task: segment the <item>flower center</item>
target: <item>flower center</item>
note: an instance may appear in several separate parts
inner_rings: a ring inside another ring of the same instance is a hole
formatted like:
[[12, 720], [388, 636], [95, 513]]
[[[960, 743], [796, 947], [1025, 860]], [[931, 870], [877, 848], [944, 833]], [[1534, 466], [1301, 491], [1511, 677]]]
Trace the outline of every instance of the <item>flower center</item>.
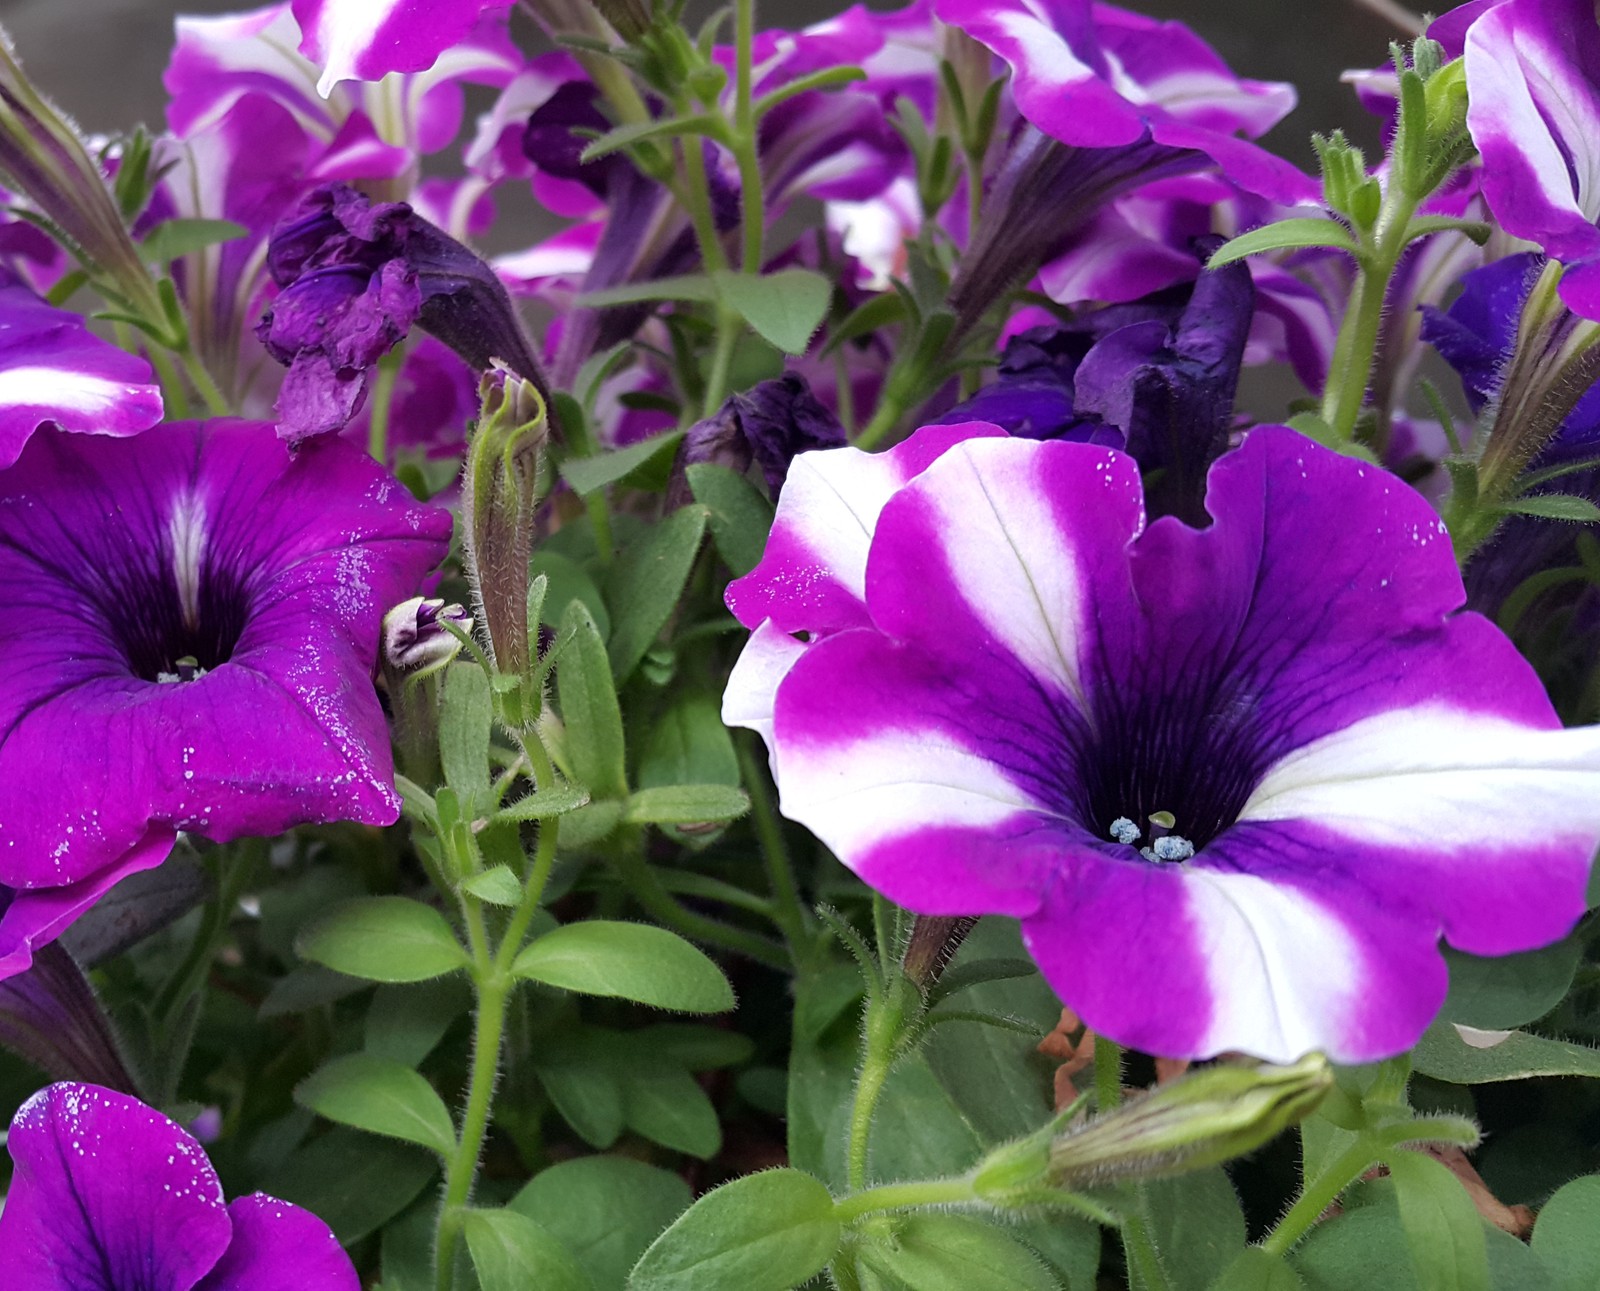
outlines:
[[116, 581], [116, 608], [112, 615], [112, 629], [134, 675], [152, 683], [177, 684], [195, 681], [229, 659], [241, 636], [250, 610], [249, 598], [237, 575], [219, 564], [211, 547], [204, 504], [197, 497], [185, 494], [175, 499], [166, 531], [152, 562], [126, 569]]

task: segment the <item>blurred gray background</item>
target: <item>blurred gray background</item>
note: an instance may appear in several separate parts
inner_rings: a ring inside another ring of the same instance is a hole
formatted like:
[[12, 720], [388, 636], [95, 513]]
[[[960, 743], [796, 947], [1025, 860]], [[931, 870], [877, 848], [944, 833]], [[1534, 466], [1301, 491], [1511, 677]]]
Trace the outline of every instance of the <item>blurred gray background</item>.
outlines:
[[[1402, 34], [1400, 28], [1381, 14], [1396, 0], [1123, 0], [1124, 6], [1161, 17], [1181, 18], [1213, 44], [1240, 74], [1293, 81], [1301, 90], [1300, 107], [1268, 139], [1270, 146], [1304, 164], [1310, 164], [1309, 133], [1339, 126], [1375, 151], [1377, 127], [1357, 106], [1353, 94], [1337, 80], [1341, 70], [1384, 62], [1388, 42]], [[164, 124], [160, 76], [170, 49], [172, 16], [179, 12], [223, 12], [253, 7], [227, 0], [0, 0], [0, 21], [11, 34], [18, 55], [36, 82], [89, 132], [112, 131], [142, 120], [154, 128]], [[844, 8], [843, 0], [771, 0], [758, 6], [758, 21], [790, 27], [801, 26]]]

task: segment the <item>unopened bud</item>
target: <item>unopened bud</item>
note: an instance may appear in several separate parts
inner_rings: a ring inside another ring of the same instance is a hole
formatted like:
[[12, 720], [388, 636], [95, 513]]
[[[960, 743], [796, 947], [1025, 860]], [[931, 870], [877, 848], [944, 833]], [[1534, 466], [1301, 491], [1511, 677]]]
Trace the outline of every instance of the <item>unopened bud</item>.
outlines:
[[433, 672], [449, 663], [461, 649], [461, 640], [444, 625], [448, 622], [464, 633], [471, 631], [474, 620], [461, 604], [446, 604], [442, 599], [415, 597], [391, 609], [383, 618], [384, 662], [387, 668], [404, 675], [416, 675]]
[[1311, 1054], [1288, 1066], [1260, 1064], [1222, 1064], [1193, 1072], [1062, 1134], [1056, 1124], [1035, 1136], [995, 1149], [974, 1175], [974, 1190], [997, 1205], [1021, 1201], [1043, 1189], [1081, 1190], [1129, 1178], [1146, 1178], [1183, 1173], [1228, 1161], [1260, 1147], [1313, 1111], [1334, 1085], [1333, 1071], [1323, 1054]]
[[1457, 59], [1440, 68], [1426, 79], [1424, 87], [1426, 110], [1426, 131], [1429, 141], [1435, 145], [1456, 139], [1466, 128], [1468, 96], [1464, 59]]

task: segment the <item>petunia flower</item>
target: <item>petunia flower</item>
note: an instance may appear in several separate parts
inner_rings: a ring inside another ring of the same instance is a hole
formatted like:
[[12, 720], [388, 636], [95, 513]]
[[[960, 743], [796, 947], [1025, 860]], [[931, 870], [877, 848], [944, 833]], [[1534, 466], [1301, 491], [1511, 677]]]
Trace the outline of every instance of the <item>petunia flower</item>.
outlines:
[[486, 12], [507, 10], [511, 0], [293, 0], [292, 9], [302, 33], [299, 52], [323, 67], [316, 89], [327, 98], [341, 80], [379, 81], [392, 72], [424, 72], [472, 32]]
[[8, 1285], [22, 1291], [263, 1291], [291, 1287], [315, 1291], [359, 1291], [357, 1272], [325, 1223], [306, 1210], [259, 1193], [225, 1202], [220, 1182], [200, 1143], [173, 1121], [132, 1098], [91, 1084], [59, 1083], [40, 1091], [16, 1113], [6, 1143], [16, 1167], [0, 1220], [0, 1243]]
[[81, 316], [50, 305], [0, 267], [0, 469], [12, 464], [36, 429], [50, 423], [67, 430], [125, 437], [147, 429], [160, 421], [163, 408], [160, 390], [146, 361], [90, 333]]
[[729, 605], [755, 632], [731, 679], [723, 715], [767, 736], [783, 812], [811, 830], [871, 886], [925, 915], [1004, 914], [1020, 918], [1026, 946], [1055, 990], [1096, 1031], [1151, 1053], [1197, 1058], [1237, 1049], [1279, 1062], [1319, 1048], [1340, 1062], [1380, 1058], [1413, 1045], [1443, 1000], [1447, 977], [1438, 937], [1476, 955], [1528, 950], [1562, 937], [1585, 909], [1585, 885], [1600, 830], [1600, 728], [1562, 730], [1534, 672], [1486, 619], [1458, 611], [1464, 593], [1443, 527], [1422, 498], [1391, 477], [1279, 427], [1259, 428], [1211, 468], [1203, 529], [1170, 517], [1145, 525], [1138, 472], [1128, 456], [1094, 445], [1010, 439], [991, 426], [929, 427], [880, 458], [842, 449], [796, 459], [762, 564], [729, 588]]
[[0, 480], [0, 582], [26, 596], [28, 610], [0, 623], [0, 649], [8, 663], [0, 698], [0, 974], [22, 971], [31, 955], [123, 874], [160, 863], [180, 830], [221, 842], [247, 835], [273, 836], [297, 824], [343, 820], [386, 825], [398, 816], [388, 734], [373, 682], [383, 610], [407, 597], [446, 550], [451, 521], [445, 511], [416, 504], [390, 476], [350, 443], [321, 441], [293, 457], [268, 424], [216, 421], [166, 424], [131, 440], [40, 430]]
[[1469, 6], [1464, 37], [1459, 34], [1464, 19], [1452, 12], [1449, 27], [1440, 33], [1448, 44], [1462, 40], [1468, 95], [1467, 125], [1481, 156], [1483, 195], [1505, 231], [1538, 244], [1549, 256], [1567, 266], [1560, 285], [1561, 297], [1576, 314], [1600, 320], [1600, 192], [1591, 179], [1600, 160], [1600, 30], [1593, 5], [1585, 0], [1508, 0], [1501, 4]]

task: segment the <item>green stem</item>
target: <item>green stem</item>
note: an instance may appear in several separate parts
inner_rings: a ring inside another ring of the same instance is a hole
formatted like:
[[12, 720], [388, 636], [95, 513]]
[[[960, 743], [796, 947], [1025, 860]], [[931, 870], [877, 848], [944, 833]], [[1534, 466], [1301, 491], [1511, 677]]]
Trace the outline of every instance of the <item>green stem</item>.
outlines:
[[212, 416], [224, 416], [233, 411], [214, 379], [189, 342], [185, 342], [183, 348], [174, 351], [180, 361], [184, 372]]
[[1129, 1269], [1137, 1273], [1144, 1291], [1170, 1291], [1171, 1284], [1143, 1217], [1135, 1213], [1124, 1217], [1120, 1230]]
[[1122, 1100], [1123, 1051], [1121, 1046], [1107, 1037], [1097, 1033], [1094, 1038], [1094, 1075], [1097, 1111], [1103, 1114], [1119, 1106]]
[[403, 362], [403, 350], [397, 349], [385, 355], [379, 360], [369, 399], [370, 414], [367, 453], [380, 464], [388, 464], [389, 432], [393, 398], [398, 374]]
[[711, 369], [708, 378], [702, 408], [703, 416], [710, 417], [720, 408], [728, 389], [732, 358], [743, 326], [742, 319], [735, 311], [719, 305], [716, 310], [716, 330]]
[[857, 448], [868, 451], [876, 449], [897, 427], [905, 411], [902, 401], [894, 396], [886, 389], [880, 398], [872, 417], [856, 438], [854, 444]]
[[[851, 1189], [856, 1192], [865, 1186], [872, 1120], [893, 1060], [888, 1053], [878, 1051], [869, 1041], [855, 1088], [850, 1125], [848, 1151], [848, 1181]], [[873, 1030], [869, 1024], [866, 1032], [870, 1038]], [[869, 998], [868, 1009], [874, 1005]]]
[[1344, 1190], [1356, 1180], [1380, 1158], [1382, 1149], [1364, 1134], [1322, 1170], [1316, 1179], [1309, 1181], [1298, 1198], [1261, 1243], [1263, 1249], [1279, 1257], [1286, 1255]]
[[173, 420], [189, 420], [192, 415], [188, 392], [177, 368], [173, 363], [170, 353], [159, 345], [149, 345], [145, 352], [161, 383], [166, 418]]
[[643, 857], [626, 839], [608, 853], [630, 894], [651, 917], [693, 940], [719, 946], [776, 969], [788, 970], [791, 966], [785, 950], [769, 938], [699, 914], [682, 905], [664, 886]]
[[763, 244], [765, 215], [763, 182], [757, 149], [757, 136], [752, 97], [752, 71], [754, 28], [754, 0], [737, 0], [735, 13], [736, 31], [736, 76], [734, 126], [736, 145], [733, 150], [740, 174], [743, 221], [743, 273], [759, 274], [764, 258]]
[[865, 1215], [883, 1211], [929, 1206], [945, 1206], [979, 1201], [969, 1176], [897, 1183], [854, 1192], [836, 1203], [834, 1215], [843, 1224]]
[[737, 752], [742, 778], [750, 797], [753, 823], [766, 865], [774, 905], [773, 918], [788, 943], [791, 956], [798, 959], [811, 940], [808, 911], [803, 903], [772, 796], [770, 782], [762, 766], [753, 752], [753, 736], [737, 741]]

